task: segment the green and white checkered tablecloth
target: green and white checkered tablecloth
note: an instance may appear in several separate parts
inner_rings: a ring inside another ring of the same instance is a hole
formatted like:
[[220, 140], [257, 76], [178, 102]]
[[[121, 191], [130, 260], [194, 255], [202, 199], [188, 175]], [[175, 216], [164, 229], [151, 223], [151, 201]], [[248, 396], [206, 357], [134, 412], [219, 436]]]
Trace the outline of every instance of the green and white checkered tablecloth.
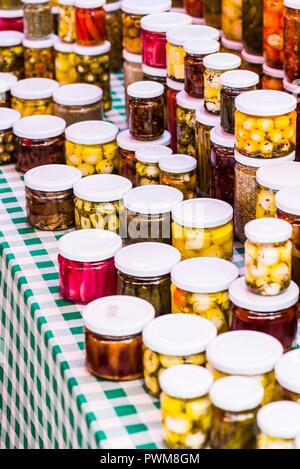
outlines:
[[[59, 296], [57, 260], [57, 241], [61, 234], [38, 231], [29, 226], [26, 221], [23, 177], [11, 165], [0, 168], [0, 310], [1, 314], [0, 335], [3, 341], [3, 355], [0, 369], [0, 448], [140, 448], [151, 449], [163, 447], [161, 433], [159, 402], [146, 394], [140, 380], [124, 383], [109, 382], [97, 379], [86, 371], [84, 363], [84, 339], [81, 315], [82, 307], [65, 301]], [[125, 127], [123, 81], [121, 73], [112, 76], [114, 105], [113, 110], [107, 114], [106, 118], [116, 123], [121, 129]], [[242, 248], [235, 250], [234, 262], [242, 268]]]

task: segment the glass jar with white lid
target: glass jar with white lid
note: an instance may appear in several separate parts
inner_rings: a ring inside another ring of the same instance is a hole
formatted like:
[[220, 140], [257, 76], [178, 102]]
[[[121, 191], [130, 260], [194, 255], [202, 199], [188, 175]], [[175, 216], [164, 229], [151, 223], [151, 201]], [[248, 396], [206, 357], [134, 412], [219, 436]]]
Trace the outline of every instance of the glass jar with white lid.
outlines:
[[16, 31], [0, 31], [0, 64], [1, 72], [9, 72], [14, 74], [20, 79], [24, 77], [24, 62], [22, 40], [23, 42], [23, 33]]
[[213, 406], [212, 415], [212, 423], [210, 441], [211, 449], [256, 449], [256, 416], [264, 395], [264, 390], [261, 384], [247, 377], [239, 376], [229, 376], [220, 379], [213, 384], [209, 392], [209, 396]]
[[33, 40], [25, 38], [23, 40], [24, 61], [25, 69], [25, 78], [31, 78], [36, 77], [53, 79], [55, 74], [54, 57], [54, 52], [53, 47], [55, 39], [54, 34], [45, 39]]
[[205, 368], [195, 365], [186, 365], [173, 366], [162, 372], [159, 380], [162, 391], [160, 396], [162, 415], [162, 424], [163, 438], [167, 447], [174, 449], [200, 449], [205, 447], [208, 441], [211, 424], [211, 418], [212, 408], [208, 393], [212, 383], [213, 378], [210, 372]]
[[117, 294], [140, 297], [150, 302], [155, 309], [156, 316], [171, 314], [170, 270], [181, 260], [180, 252], [171, 246], [161, 243], [138, 243], [125, 247], [118, 252], [115, 257], [115, 263], [118, 270], [118, 285]]
[[295, 443], [295, 439], [298, 435], [300, 431], [300, 404], [295, 402], [285, 401], [279, 401], [277, 402], [273, 402], [261, 408], [257, 416], [257, 422], [259, 433], [257, 439], [257, 449], [296, 449]]
[[144, 377], [146, 391], [155, 397], [159, 396], [161, 390], [159, 384], [159, 378], [164, 369], [183, 364], [189, 364], [201, 366], [206, 364], [205, 350], [207, 346], [216, 336], [217, 332], [215, 326], [209, 321], [205, 319], [194, 315], [186, 314], [169, 314], [153, 320], [144, 328], [143, 333], [144, 353], [143, 357]]
[[197, 161], [192, 157], [188, 155], [176, 154], [169, 157], [161, 158], [159, 162], [160, 176], [160, 184], [174, 187], [182, 192], [185, 200], [197, 197], [197, 175], [196, 171], [197, 165]]
[[56, 40], [54, 43], [54, 51], [55, 73], [55, 77], [58, 82], [62, 85], [76, 83], [77, 79], [77, 74], [75, 60], [74, 44], [64, 42], [60, 40]]
[[289, 352], [284, 354], [276, 364], [275, 369], [275, 374], [276, 380], [278, 384], [278, 395], [280, 399], [290, 400], [295, 402], [300, 403], [300, 372], [299, 374], [300, 366], [300, 350], [293, 350]]
[[159, 163], [160, 159], [172, 156], [172, 150], [166, 146], [160, 145], [156, 145], [152, 144], [141, 148], [136, 151], [136, 160], [137, 186], [141, 186], [151, 184], [160, 184], [160, 172]]
[[185, 91], [182, 91], [177, 94], [176, 98], [177, 108], [176, 112], [177, 134], [177, 152], [180, 154], [186, 154], [191, 156], [196, 157], [196, 140], [195, 136], [196, 118], [196, 112], [203, 104], [203, 100], [190, 97]]
[[12, 101], [12, 108], [18, 110], [22, 117], [45, 114], [53, 114], [53, 92], [59, 87], [59, 83], [54, 80], [46, 78], [26, 78], [28, 79], [21, 80], [14, 84], [11, 89]]
[[0, 108], [5, 107], [10, 108], [11, 106], [11, 95], [10, 91], [12, 86], [18, 81], [17, 76], [11, 73], [5, 72], [0, 72]]
[[53, 24], [50, 0], [21, 0], [24, 4], [23, 8], [24, 14], [24, 33], [27, 39], [34, 40], [38, 40], [46, 37], [52, 34], [53, 30]]
[[283, 353], [283, 348], [280, 342], [275, 338], [267, 334], [261, 332], [245, 330], [245, 331], [237, 330], [224, 333], [219, 335], [208, 345], [206, 353], [207, 359], [207, 367], [212, 371], [215, 381], [228, 375], [237, 375], [249, 377], [261, 383], [265, 389], [263, 404], [273, 401], [275, 389], [275, 382], [274, 369], [275, 365]]
[[229, 328], [230, 310], [231, 307], [229, 298], [228, 289], [230, 285], [238, 276], [238, 268], [233, 264], [223, 259], [205, 258], [196, 258], [186, 260], [181, 262], [172, 269], [171, 274], [172, 285], [171, 289], [172, 295], [172, 313], [185, 313], [198, 315], [210, 321], [216, 326], [218, 333], [226, 332]]
[[13, 125], [16, 121], [20, 119], [21, 115], [17, 111], [7, 108], [0, 108], [0, 166], [3, 164], [8, 164], [14, 161], [15, 146], [13, 134], [12, 129]]

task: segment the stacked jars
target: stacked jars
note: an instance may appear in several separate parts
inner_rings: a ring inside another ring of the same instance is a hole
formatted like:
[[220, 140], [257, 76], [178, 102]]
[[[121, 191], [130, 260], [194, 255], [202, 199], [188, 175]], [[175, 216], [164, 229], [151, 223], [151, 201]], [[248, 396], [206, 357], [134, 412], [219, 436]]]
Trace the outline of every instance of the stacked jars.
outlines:
[[33, 40], [39, 40], [48, 38], [53, 32], [53, 23], [52, 19], [51, 6], [49, 0], [21, 0], [24, 4], [23, 10], [24, 12], [24, 32], [26, 39]]
[[284, 48], [285, 52], [284, 57], [284, 68], [286, 79], [291, 83], [298, 79], [300, 75], [299, 43], [300, 31], [299, 33], [300, 17], [300, 7], [299, 2], [292, 0], [284, 0], [284, 33], [283, 31], [284, 39]]
[[24, 78], [24, 62], [22, 41], [23, 39], [23, 33], [15, 31], [0, 31], [0, 68], [1, 72], [7, 72], [12, 73], [16, 75], [18, 79]]
[[103, 44], [107, 37], [105, 19], [105, 11], [103, 7], [105, 3], [105, 0], [75, 0], [75, 13], [76, 35], [77, 44], [88, 47], [91, 46], [98, 46]]
[[74, 0], [59, 0], [58, 11], [58, 36], [62, 42], [71, 44], [75, 42], [76, 38], [75, 19], [75, 11]]
[[196, 140], [195, 136], [196, 118], [196, 112], [203, 104], [203, 100], [195, 98], [190, 97], [185, 91], [182, 91], [177, 94], [176, 98], [177, 106], [176, 114], [177, 132], [177, 153], [182, 154], [186, 154], [192, 156], [196, 158]]

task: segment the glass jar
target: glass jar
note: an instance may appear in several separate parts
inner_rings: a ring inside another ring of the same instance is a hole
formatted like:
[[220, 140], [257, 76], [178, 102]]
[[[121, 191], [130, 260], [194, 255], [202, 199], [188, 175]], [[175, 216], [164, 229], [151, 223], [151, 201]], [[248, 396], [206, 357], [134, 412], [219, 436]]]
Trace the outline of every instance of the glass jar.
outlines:
[[220, 77], [221, 90], [220, 95], [221, 125], [225, 131], [230, 134], [234, 134], [235, 128], [235, 121], [234, 117], [235, 113], [235, 98], [241, 94], [248, 91], [255, 90], [256, 86], [259, 82], [259, 76], [254, 72], [243, 70], [234, 70], [223, 73]]
[[218, 52], [220, 48], [219, 42], [212, 40], [202, 40], [187, 42], [184, 48], [186, 55], [184, 59], [185, 90], [188, 95], [194, 98], [203, 99], [204, 95], [204, 80], [203, 75], [204, 69], [203, 60], [206, 55]]
[[103, 7], [105, 3], [105, 0], [75, 0], [75, 17], [76, 39], [77, 43], [82, 46], [99, 46], [103, 44], [107, 38], [105, 18], [105, 11]]
[[261, 408], [257, 416], [257, 423], [260, 434], [259, 432], [257, 439], [257, 449], [296, 449], [295, 443], [295, 439], [300, 432], [300, 404], [295, 402], [283, 401], [279, 401], [277, 402], [273, 402]]
[[124, 61], [123, 65], [124, 77], [125, 101], [127, 121], [128, 121], [128, 113], [129, 115], [128, 104], [129, 98], [127, 93], [127, 89], [130, 84], [140, 81], [144, 80], [144, 73], [142, 69], [142, 56], [138, 55], [132, 54], [123, 49], [123, 55]]
[[184, 0], [184, 7], [188, 15], [192, 16], [194, 18], [202, 18], [203, 20], [203, 0]]
[[279, 69], [275, 69], [270, 67], [265, 64], [263, 66], [262, 88], [262, 89], [271, 90], [284, 91], [283, 81], [284, 77], [284, 71]]
[[10, 108], [11, 106], [11, 95], [10, 91], [12, 86], [16, 83], [18, 79], [17, 78], [14, 74], [10, 73], [0, 72], [0, 108], [4, 107], [6, 108]]
[[0, 10], [0, 31], [18, 31], [22, 33], [23, 31], [23, 11], [22, 9], [20, 10]]
[[[294, 95], [293, 96], [296, 98], [297, 102], [297, 115], [296, 132], [296, 136], [300, 135], [300, 88], [299, 83], [290, 83], [285, 77], [283, 81], [284, 90], [289, 93]], [[296, 161], [300, 161], [300, 139], [296, 137]]]
[[53, 46], [55, 38], [51, 37], [43, 40], [32, 40], [24, 39], [23, 42], [24, 57], [25, 73], [25, 78], [33, 78], [33, 77], [53, 79], [55, 74], [54, 57]]
[[236, 147], [238, 152], [246, 156], [257, 158], [263, 158], [282, 157], [288, 155], [296, 149], [296, 119], [297, 115], [296, 110], [297, 103], [295, 97], [283, 92], [268, 90], [260, 90], [256, 91], [249, 91], [238, 96], [235, 101], [236, 112], [235, 115], [235, 123]]
[[181, 252], [183, 259], [198, 257], [216, 257], [226, 259], [231, 259], [233, 251], [233, 210], [231, 206], [225, 202], [218, 200], [201, 198], [203, 199], [192, 199], [177, 205], [172, 211], [172, 244]]
[[264, 52], [265, 62], [267, 66], [276, 69], [282, 69], [284, 60], [284, 48], [283, 37], [284, 9], [283, 0], [264, 0]]
[[167, 447], [173, 449], [200, 449], [205, 447], [208, 441], [211, 422], [211, 403], [208, 396], [208, 392], [212, 383], [212, 375], [205, 368], [189, 364], [173, 366], [162, 372], [159, 380], [162, 391], [160, 397], [162, 416], [162, 429], [164, 442]]
[[261, 384], [247, 377], [239, 376], [229, 376], [220, 379], [213, 384], [208, 395], [213, 405], [212, 418], [212, 423], [210, 439], [210, 445], [212, 449], [256, 449], [256, 416], [264, 395], [264, 390]]
[[218, 41], [220, 34], [218, 30], [209, 26], [190, 24], [189, 24], [175, 28], [167, 32], [167, 44], [166, 48], [167, 52], [167, 68], [168, 78], [181, 83], [184, 83], [184, 59], [186, 54], [184, 47], [187, 41], [187, 38], [193, 38], [193, 40], [198, 40], [209, 39]]
[[0, 3], [0, 5], [1, 9], [6, 10], [16, 10], [22, 8], [22, 1], [20, 0], [1, 0]]
[[122, 21], [121, 2], [117, 0], [116, 2], [104, 5], [106, 15], [105, 19], [106, 23], [107, 38], [111, 44], [111, 71], [117, 71], [121, 69], [123, 65], [122, 50]]
[[177, 103], [176, 98], [178, 93], [183, 90], [185, 84], [176, 82], [167, 78], [167, 110], [168, 130], [171, 135], [171, 142], [170, 146], [171, 146], [173, 152], [177, 152], [177, 126], [176, 119], [177, 107]]
[[8, 164], [14, 162], [14, 152], [15, 148], [12, 130], [13, 125], [21, 116], [17, 111], [7, 108], [0, 108], [0, 166], [3, 164]]
[[210, 139], [211, 155], [210, 159], [211, 167], [210, 190], [210, 196], [215, 199], [220, 199], [234, 207], [234, 176], [235, 160], [234, 155], [235, 137], [230, 134], [226, 134], [222, 128], [219, 126], [213, 128], [210, 133]]
[[161, 158], [159, 162], [160, 176], [160, 184], [173, 187], [181, 191], [185, 200], [195, 198], [197, 195], [197, 171], [196, 173], [197, 161], [193, 157], [186, 155], [176, 154], [169, 157]]
[[241, 52], [243, 48], [243, 43], [238, 41], [233, 41], [228, 39], [224, 36], [222, 36], [221, 41], [221, 52], [230, 53], [238, 55], [240, 58], [241, 56]]
[[78, 79], [77, 77], [78, 82], [93, 84], [99, 86], [103, 91], [103, 105], [104, 111], [110, 110], [112, 105], [111, 89], [110, 84], [110, 56], [111, 46], [110, 42], [106, 41], [101, 45], [92, 47], [86, 47], [75, 44], [74, 49], [76, 56], [75, 60]]
[[216, 126], [219, 126], [220, 122], [220, 116], [218, 115], [210, 114], [202, 105], [196, 112], [196, 130], [195, 134], [196, 142], [196, 151], [198, 162], [197, 168], [198, 170], [198, 186], [201, 196], [206, 197], [210, 197], [211, 173], [211, 156], [210, 133], [211, 129]]
[[236, 375], [248, 377], [262, 384], [264, 391], [263, 405], [273, 400], [275, 389], [275, 384], [274, 367], [276, 363], [283, 354], [283, 348], [280, 342], [275, 338], [267, 334], [260, 332], [248, 330], [227, 332], [216, 337], [208, 346], [206, 351], [207, 357], [207, 368], [213, 373], [215, 381], [229, 375]]
[[1, 72], [6, 72], [13, 73], [19, 79], [23, 78], [24, 74], [24, 62], [22, 41], [23, 39], [23, 33], [16, 31], [0, 31], [0, 68]]
[[76, 229], [95, 229], [108, 230], [119, 234], [120, 220], [124, 213], [123, 201], [123, 197], [132, 187], [131, 182], [122, 176], [109, 174], [96, 174], [98, 175], [89, 176], [81, 180], [74, 186], [75, 206], [75, 223]]
[[53, 92], [60, 86], [55, 80], [44, 78], [28, 78], [20, 81], [11, 87], [12, 103], [12, 108], [18, 110], [22, 117], [35, 115], [48, 114], [53, 114]]
[[172, 208], [182, 201], [183, 197], [182, 193], [176, 189], [170, 187], [158, 185], [147, 185], [134, 188], [124, 195], [125, 216], [121, 220], [121, 231], [125, 244], [133, 244], [137, 242], [145, 242], [149, 241], [171, 244], [171, 214]]
[[75, 59], [75, 54], [73, 48], [73, 44], [67, 43], [58, 40], [54, 42], [55, 73], [55, 77], [60, 85], [64, 85], [74, 83], [76, 83], [77, 79], [77, 75]]
[[243, 0], [242, 13], [242, 35], [244, 47], [248, 53], [260, 56], [263, 55], [263, 32], [264, 2], [260, 0]]
[[59, 0], [58, 11], [58, 35], [61, 40], [66, 43], [74, 43], [76, 40], [75, 15], [75, 0]]
[[65, 121], [59, 117], [47, 115], [35, 115], [22, 118], [14, 123], [13, 128], [15, 147], [16, 170], [24, 173], [30, 169], [43, 165], [54, 164], [65, 164], [64, 149], [64, 141]]
[[203, 0], [204, 18], [206, 26], [207, 25], [215, 28], [221, 30], [222, 6], [222, 0]]
[[81, 178], [81, 174], [79, 170], [63, 165], [55, 164], [37, 167], [26, 172], [24, 179], [25, 187], [26, 204], [27, 220], [33, 227], [39, 230], [50, 231], [65, 230], [74, 226], [74, 203], [73, 186]]
[[31, 40], [35, 40], [44, 39], [52, 34], [53, 30], [53, 23], [52, 19], [51, 6], [49, 0], [21, 0], [24, 4], [23, 8], [24, 16], [24, 32], [26, 39]]
[[293, 350], [283, 355], [277, 363], [275, 367], [275, 375], [278, 385], [280, 398], [286, 400], [290, 400], [295, 402], [300, 403], [300, 376], [299, 372], [300, 360], [300, 350]]
[[263, 56], [253, 55], [248, 53], [243, 49], [241, 53], [242, 61], [241, 69], [245, 70], [249, 70], [256, 73], [260, 76], [260, 82], [258, 88], [259, 89], [261, 89], [261, 85], [263, 70], [264, 58]]
[[286, 78], [291, 82], [299, 78], [300, 74], [299, 45], [299, 38], [300, 16], [300, 8], [299, 3], [292, 0], [284, 0], [284, 33], [283, 31], [284, 37], [283, 39], [284, 43], [284, 69]]
[[229, 288], [229, 293], [230, 299], [233, 304], [230, 326], [231, 330], [250, 330], [268, 334], [279, 340], [285, 350], [289, 350], [294, 344], [297, 334], [297, 304], [299, 296], [299, 289], [293, 281], [286, 291], [279, 295], [272, 297], [268, 297], [253, 293], [248, 287], [243, 276], [231, 284]]
[[223, 259], [207, 258], [199, 258], [189, 259], [181, 262], [174, 267], [171, 272], [172, 312], [176, 314], [181, 313], [197, 315], [208, 320], [215, 325], [218, 333], [222, 333], [228, 330], [231, 311], [231, 306], [229, 298], [228, 289], [230, 285], [238, 276], [238, 268], [233, 264]]
[[56, 90], [53, 95], [54, 105], [54, 114], [59, 117], [63, 118], [68, 126], [75, 123], [85, 121], [101, 121], [103, 116], [102, 105], [102, 100], [103, 92], [98, 86], [87, 84], [75, 84], [66, 85], [62, 86]]
[[131, 135], [138, 140], [145, 141], [154, 140], [162, 136], [164, 129], [164, 86], [153, 81], [141, 81], [132, 84], [128, 87], [127, 92], [129, 96], [129, 127]]
[[142, 331], [145, 325], [154, 318], [154, 308], [144, 299], [122, 296], [111, 296], [107, 298], [102, 298], [89, 304], [85, 309], [83, 315], [85, 332], [86, 366], [89, 372], [100, 378], [107, 379], [114, 381], [123, 381], [134, 380], [142, 377], [143, 371], [143, 354]]
[[242, 12], [243, 0], [222, 0], [222, 28], [225, 38], [234, 41], [242, 41]]
[[153, 305], [156, 316], [166, 315], [171, 313], [170, 272], [173, 266], [177, 264], [180, 260], [180, 253], [174, 248], [165, 244], [159, 243], [146, 243], [134, 244], [123, 248], [116, 254], [115, 259], [116, 267], [118, 271], [118, 283], [117, 294], [143, 298]]
[[142, 147], [136, 151], [136, 161], [137, 159], [136, 167], [137, 181], [137, 186], [141, 186], [151, 184], [160, 184], [160, 173], [159, 162], [161, 158], [168, 157], [172, 154], [172, 150], [166, 146], [153, 144], [145, 147]]
[[142, 69], [144, 74], [143, 79], [145, 81], [150, 81], [158, 83], [162, 85], [163, 85], [164, 89], [163, 100], [164, 98], [164, 129], [167, 129], [167, 87], [166, 83], [167, 77], [167, 69], [149, 67], [149, 66], [142, 64]]
[[207, 111], [213, 114], [220, 114], [220, 94], [222, 86], [220, 80], [221, 75], [226, 71], [239, 68], [241, 64], [241, 59], [236, 54], [217, 53], [206, 56], [203, 61], [205, 69], [204, 72], [204, 105]]
[[204, 101], [199, 99], [189, 97], [185, 91], [182, 91], [177, 94], [176, 98], [177, 106], [176, 114], [177, 132], [177, 153], [184, 154], [192, 156], [196, 159], [196, 140], [195, 136], [196, 116], [196, 110], [200, 108]]

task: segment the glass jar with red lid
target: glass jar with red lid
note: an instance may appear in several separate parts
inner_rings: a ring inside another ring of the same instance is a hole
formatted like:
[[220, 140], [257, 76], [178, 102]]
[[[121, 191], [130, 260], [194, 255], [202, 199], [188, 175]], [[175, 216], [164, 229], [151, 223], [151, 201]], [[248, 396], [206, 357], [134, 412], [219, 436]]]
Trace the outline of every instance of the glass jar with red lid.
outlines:
[[278, 69], [283, 69], [284, 53], [283, 32], [284, 14], [283, 16], [284, 10], [283, 0], [264, 0], [264, 52], [265, 62], [267, 66]]
[[12, 30], [16, 31], [23, 32], [23, 11], [22, 9], [20, 10], [0, 10], [0, 30], [2, 31], [7, 30], [12, 31]]
[[284, 77], [284, 71], [280, 69], [272, 68], [265, 64], [263, 64], [262, 90], [263, 89], [274, 90], [280, 91], [284, 91], [283, 81]]
[[300, 74], [300, 48], [299, 44], [300, 40], [300, 3], [296, 0], [284, 0], [284, 47], [285, 51], [284, 58], [284, 65], [285, 75], [287, 79], [291, 82], [299, 78]]
[[85, 46], [94, 46], [103, 44], [106, 39], [106, 34], [105, 11], [103, 7], [105, 3], [105, 0], [76, 0], [75, 3], [76, 28], [77, 44]]
[[230, 134], [225, 133], [221, 126], [217, 126], [212, 129], [210, 133], [211, 151], [211, 161], [210, 197], [222, 200], [228, 203], [232, 206], [234, 206], [234, 174], [235, 160], [234, 156], [235, 136]]
[[[296, 111], [297, 111], [296, 130], [296, 135], [299, 136], [300, 134], [300, 84], [294, 83], [290, 83], [285, 77], [283, 81], [284, 91], [285, 91], [291, 94], [296, 98], [297, 102], [297, 106]], [[300, 138], [296, 138], [296, 161], [300, 161]]]
[[176, 98], [178, 93], [184, 89], [184, 84], [172, 80], [167, 77], [167, 112], [168, 130], [171, 136], [171, 142], [170, 146], [171, 146], [173, 152], [177, 152], [177, 127], [176, 120], [177, 106], [177, 102]]

